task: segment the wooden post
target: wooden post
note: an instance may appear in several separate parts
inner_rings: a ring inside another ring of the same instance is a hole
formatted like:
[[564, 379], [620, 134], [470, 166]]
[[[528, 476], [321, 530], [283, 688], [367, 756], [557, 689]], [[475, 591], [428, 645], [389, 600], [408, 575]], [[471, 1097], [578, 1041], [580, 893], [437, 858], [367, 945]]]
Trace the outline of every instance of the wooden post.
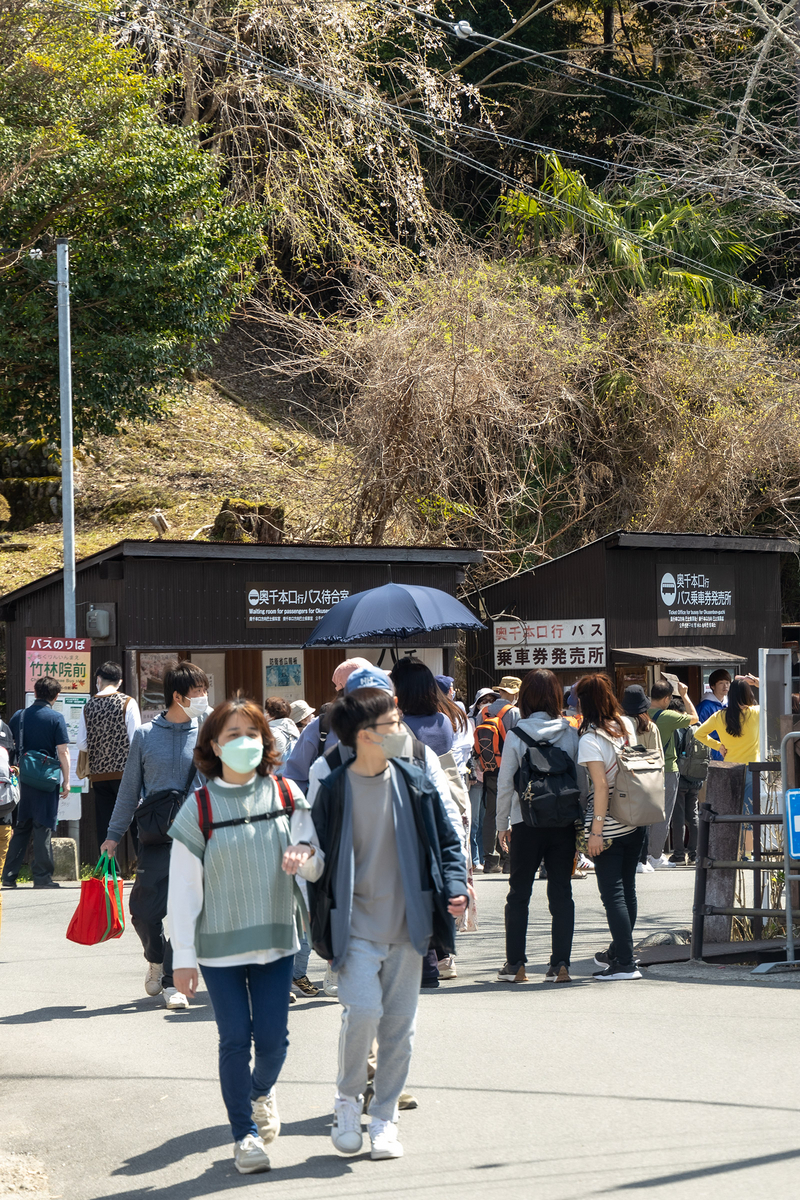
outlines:
[[[716, 814], [723, 815], [742, 813], [746, 778], [746, 766], [742, 764], [725, 765], [713, 762], [709, 766], [706, 799]], [[740, 826], [735, 823], [711, 823], [708, 858], [726, 861], [738, 860]], [[731, 869], [709, 871], [706, 892], [706, 904], [721, 907], [733, 907], [734, 901], [736, 871]], [[730, 942], [732, 917], [728, 915], [710, 915], [705, 918], [704, 943]]]

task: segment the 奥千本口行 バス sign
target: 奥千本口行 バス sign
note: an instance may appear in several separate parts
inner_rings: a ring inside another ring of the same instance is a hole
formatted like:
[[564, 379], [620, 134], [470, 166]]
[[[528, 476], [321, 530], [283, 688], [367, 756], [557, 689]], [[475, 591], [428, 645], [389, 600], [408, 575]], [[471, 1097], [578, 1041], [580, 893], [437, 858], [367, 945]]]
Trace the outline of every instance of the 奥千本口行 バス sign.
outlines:
[[578, 668], [603, 668], [606, 661], [606, 642], [605, 620], [598, 618], [584, 619], [520, 620], [510, 619], [494, 622], [494, 646], [495, 666], [497, 670], [544, 668], [553, 669]]
[[338, 583], [318, 584], [302, 584], [296, 583], [274, 584], [248, 583], [246, 593], [247, 623], [249, 627], [271, 624], [315, 624], [336, 604], [350, 595], [349, 588]]

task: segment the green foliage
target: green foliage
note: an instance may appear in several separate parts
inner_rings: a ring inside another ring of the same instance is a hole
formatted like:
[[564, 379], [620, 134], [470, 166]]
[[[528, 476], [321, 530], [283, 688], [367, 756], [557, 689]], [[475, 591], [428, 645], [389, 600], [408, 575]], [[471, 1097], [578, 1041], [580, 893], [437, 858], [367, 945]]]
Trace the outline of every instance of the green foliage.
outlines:
[[636, 291], [673, 290], [691, 305], [706, 308], [717, 306], [752, 306], [756, 296], [739, 274], [758, 257], [758, 251], [727, 223], [728, 215], [717, 205], [677, 201], [659, 179], [644, 176], [609, 200], [601, 190], [590, 189], [581, 173], [564, 168], [555, 154], [545, 157], [545, 176], [540, 189], [541, 199], [518, 190], [505, 195], [501, 207], [505, 227], [512, 230], [520, 242], [527, 237], [535, 244], [566, 235], [574, 240], [567, 243], [568, 251], [589, 265], [595, 276], [595, 283], [617, 299]]
[[25, 6], [25, 37], [0, 21], [0, 174], [0, 245], [22, 249], [4, 256], [0, 278], [0, 422], [7, 433], [52, 434], [58, 427], [58, 345], [54, 286], [56, 237], [70, 237], [74, 411], [77, 441], [89, 431], [111, 432], [123, 415], [151, 415], [159, 411], [163, 387], [204, 362], [203, 345], [220, 332], [248, 283], [247, 268], [261, 245], [258, 216], [248, 205], [227, 205], [216, 160], [198, 148], [194, 132], [161, 124], [153, 106], [156, 86], [140, 73], [133, 51], [115, 48], [109, 36], [95, 32], [91, 18], [65, 12], [41, 19], [32, 5]]

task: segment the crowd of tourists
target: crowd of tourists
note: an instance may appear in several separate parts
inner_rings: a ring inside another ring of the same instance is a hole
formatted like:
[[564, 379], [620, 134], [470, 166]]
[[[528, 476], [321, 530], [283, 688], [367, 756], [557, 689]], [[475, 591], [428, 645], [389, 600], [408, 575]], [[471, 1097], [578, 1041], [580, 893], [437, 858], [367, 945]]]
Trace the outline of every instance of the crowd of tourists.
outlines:
[[[263, 707], [239, 694], [210, 709], [206, 674], [187, 660], [164, 673], [165, 711], [143, 725], [135, 701], [121, 692], [122, 670], [115, 662], [101, 666], [78, 733], [79, 770], [93, 782], [101, 853], [114, 856], [127, 832], [136, 830], [136, 873], [128, 908], [146, 960], [145, 991], [175, 1013], [187, 1010], [203, 978], [219, 1031], [219, 1082], [231, 1127], [236, 1170], [248, 1174], [270, 1169], [268, 1146], [281, 1132], [276, 1086], [288, 1049], [288, 1007], [299, 997], [319, 994], [307, 973], [312, 948], [326, 963], [324, 991], [342, 1007], [331, 1139], [338, 1154], [355, 1155], [363, 1148], [362, 1115], [368, 1113], [371, 1158], [399, 1158], [398, 1113], [417, 1104], [406, 1089], [420, 989], [457, 977], [456, 934], [476, 925], [475, 873], [508, 874], [504, 959], [496, 978], [511, 984], [527, 981], [527, 922], [535, 878], [544, 876], [551, 919], [551, 952], [545, 980], [568, 984], [575, 919], [572, 880], [593, 872], [606, 914], [610, 940], [595, 953], [595, 979], [614, 983], [642, 978], [635, 958], [636, 874], [695, 861], [698, 799], [711, 754], [735, 763], [757, 758], [757, 678], [714, 671], [697, 711], [682, 683], [656, 679], [648, 696], [640, 685], [629, 686], [620, 700], [606, 674], [586, 674], [565, 693], [553, 672], [541, 668], [480, 690], [469, 710], [454, 694], [454, 680], [404, 656], [386, 673], [363, 658], [345, 660], [332, 675], [337, 699], [317, 711], [304, 701], [269, 697]], [[59, 795], [69, 788], [69, 740], [63, 718], [54, 709], [59, 683], [42, 678], [33, 705], [0, 725], [0, 865], [3, 887], [14, 887], [32, 837], [34, 887], [54, 887], [50, 834], [55, 827]], [[52, 789], [25, 782], [26, 755], [51, 762]], [[15, 789], [14, 762], [23, 768], [17, 797], [3, 801]]]

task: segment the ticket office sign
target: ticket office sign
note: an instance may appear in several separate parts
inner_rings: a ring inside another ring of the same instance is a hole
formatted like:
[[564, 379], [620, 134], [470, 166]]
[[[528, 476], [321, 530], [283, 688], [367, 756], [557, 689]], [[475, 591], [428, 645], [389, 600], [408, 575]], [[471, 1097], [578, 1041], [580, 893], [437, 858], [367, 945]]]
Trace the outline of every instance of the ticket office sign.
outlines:
[[694, 566], [656, 564], [656, 600], [659, 636], [672, 636], [688, 634], [701, 634], [732, 635], [736, 633], [734, 569], [713, 564]]
[[583, 668], [603, 668], [606, 664], [606, 633], [605, 620], [600, 618], [560, 619], [531, 621], [511, 620], [494, 622], [494, 648], [495, 666], [496, 670], [544, 668], [554, 669]]

